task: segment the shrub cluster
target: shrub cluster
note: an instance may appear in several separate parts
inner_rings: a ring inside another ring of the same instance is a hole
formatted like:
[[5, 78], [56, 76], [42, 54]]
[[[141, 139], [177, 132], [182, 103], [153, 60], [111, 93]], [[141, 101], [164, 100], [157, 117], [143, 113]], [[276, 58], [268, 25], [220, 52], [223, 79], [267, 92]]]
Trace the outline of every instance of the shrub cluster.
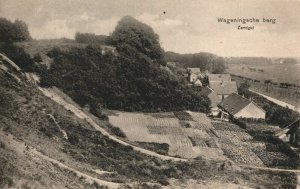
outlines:
[[248, 128], [247, 127], [247, 124], [241, 119], [237, 119], [233, 117], [232, 118], [231, 116], [230, 121], [235, 124], [244, 129]]
[[95, 46], [88, 46], [83, 49], [74, 48], [67, 52], [62, 51], [58, 49], [53, 49], [49, 54], [54, 60], [54, 62], [49, 70], [44, 71], [41, 75], [41, 85], [46, 87], [51, 86], [56, 86], [60, 88], [79, 104], [83, 106], [87, 104], [91, 107], [98, 103], [102, 104], [104, 108], [115, 109], [129, 111], [135, 111], [156, 112], [160, 110], [165, 111], [179, 111], [187, 109], [205, 112], [207, 111], [210, 103], [208, 98], [201, 95], [192, 89], [187, 88], [184, 84], [173, 78], [166, 72], [160, 68], [159, 64], [149, 62], [136, 52], [137, 57], [133, 58], [128, 58], [123, 54], [116, 56], [110, 53], [105, 54], [101, 54], [101, 47]]

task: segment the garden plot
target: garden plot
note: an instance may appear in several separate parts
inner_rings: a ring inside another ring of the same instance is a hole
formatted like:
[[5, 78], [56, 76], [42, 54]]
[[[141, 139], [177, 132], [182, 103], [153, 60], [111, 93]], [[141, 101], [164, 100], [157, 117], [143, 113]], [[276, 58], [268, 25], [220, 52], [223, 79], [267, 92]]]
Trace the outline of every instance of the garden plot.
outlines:
[[222, 149], [226, 155], [228, 157], [238, 164], [252, 165], [259, 166], [264, 166], [263, 162], [261, 160], [252, 150], [245, 148], [241, 146], [224, 145], [223, 144]]
[[191, 121], [189, 122], [193, 128], [204, 129], [208, 129], [212, 128], [211, 120], [204, 114], [203, 113], [187, 111], [191, 116], [194, 121], [195, 122]]
[[264, 147], [264, 144], [255, 142], [252, 141], [253, 138], [248, 133], [239, 131], [235, 132], [235, 131], [222, 130], [218, 130], [218, 132], [221, 137], [219, 140], [219, 143], [226, 156], [233, 160], [235, 162], [241, 164], [254, 165], [258, 166], [262, 166], [264, 165], [260, 158], [251, 150], [259, 146]]
[[[210, 123], [210, 119], [204, 114], [192, 112], [176, 112], [176, 116], [172, 113], [162, 113], [161, 115], [157, 113], [153, 114], [147, 113], [137, 113], [115, 112], [109, 116], [110, 123], [114, 126], [119, 128], [124, 132], [129, 140], [137, 142], [143, 142], [166, 143], [169, 145], [169, 149], [168, 154], [172, 156], [177, 156], [185, 158], [194, 158], [200, 156], [212, 159], [224, 159], [223, 152], [218, 146], [217, 141], [211, 138], [215, 137], [208, 134], [206, 131], [213, 128]], [[199, 145], [194, 145], [190, 139], [192, 137], [199, 139]], [[188, 124], [189, 127], [182, 127], [183, 121]], [[206, 145], [201, 145], [200, 139], [206, 139], [203, 141]]]
[[[219, 123], [212, 123], [221, 137], [219, 140], [219, 143], [226, 156], [233, 160], [235, 162], [239, 164], [254, 165], [258, 166], [277, 167], [282, 167], [287, 168], [292, 166], [293, 159], [290, 158], [286, 155], [280, 151], [279, 146], [265, 141], [256, 140], [254, 137], [247, 133], [245, 129], [237, 128], [236, 126], [229, 123], [223, 125]], [[261, 131], [268, 131], [271, 130], [276, 130], [276, 128], [264, 126], [266, 128], [258, 127], [256, 132], [260, 131], [260, 132], [256, 134], [261, 136], [265, 135], [266, 136], [262, 138], [269, 138]], [[252, 130], [256, 129], [254, 126], [248, 129]]]

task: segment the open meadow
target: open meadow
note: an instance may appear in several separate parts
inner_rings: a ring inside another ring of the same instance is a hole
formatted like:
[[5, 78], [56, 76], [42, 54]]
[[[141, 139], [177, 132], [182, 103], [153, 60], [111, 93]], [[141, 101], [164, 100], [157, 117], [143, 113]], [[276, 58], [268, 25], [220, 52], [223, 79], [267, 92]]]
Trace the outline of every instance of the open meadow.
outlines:
[[298, 85], [300, 85], [300, 64], [252, 64], [248, 63], [250, 64], [230, 64], [226, 65], [228, 66], [227, 72], [231, 74], [237, 75], [261, 81], [262, 84], [265, 80], [272, 80], [273, 82], [282, 83], [288, 83]]

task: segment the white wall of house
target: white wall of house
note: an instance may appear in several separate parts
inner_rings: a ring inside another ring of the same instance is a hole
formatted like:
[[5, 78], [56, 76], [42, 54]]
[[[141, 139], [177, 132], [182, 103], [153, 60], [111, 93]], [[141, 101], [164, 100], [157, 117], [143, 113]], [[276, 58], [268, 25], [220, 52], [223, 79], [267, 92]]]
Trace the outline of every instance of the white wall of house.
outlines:
[[195, 86], [202, 86], [202, 83], [198, 78], [194, 83]]
[[189, 77], [189, 81], [192, 82], [196, 81], [197, 77], [197, 75], [193, 73], [191, 73]]
[[265, 113], [262, 109], [258, 107], [254, 104], [252, 102], [240, 111], [234, 115], [234, 117], [239, 118], [250, 118], [261, 119], [265, 119]]

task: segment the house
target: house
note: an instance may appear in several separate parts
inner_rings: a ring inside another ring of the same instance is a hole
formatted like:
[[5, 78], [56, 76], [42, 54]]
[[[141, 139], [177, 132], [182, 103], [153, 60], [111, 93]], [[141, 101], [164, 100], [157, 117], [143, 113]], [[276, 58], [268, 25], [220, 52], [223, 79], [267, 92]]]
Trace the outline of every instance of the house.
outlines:
[[204, 96], [206, 96], [210, 99], [211, 103], [211, 108], [218, 107], [218, 105], [221, 101], [221, 97], [220, 99], [219, 97], [212, 89], [207, 86], [202, 88], [201, 87], [201, 91], [199, 93]]
[[201, 87], [201, 91], [199, 93], [204, 96], [206, 96], [210, 99], [211, 103], [210, 107], [211, 115], [214, 116], [218, 116], [220, 111], [218, 107], [218, 105], [221, 101], [221, 97], [220, 99], [219, 97], [212, 89], [207, 86], [202, 88]]
[[201, 87], [203, 86], [201, 81], [199, 81], [201, 80], [197, 78], [193, 83], [194, 86]]
[[224, 99], [233, 93], [237, 93], [237, 87], [236, 82], [228, 81], [224, 82], [216, 81], [217, 82], [213, 81], [215, 82], [209, 82], [209, 85], [212, 90], [223, 100]]
[[236, 93], [233, 93], [223, 100], [219, 105], [223, 111], [227, 112], [229, 114], [235, 118], [244, 118], [263, 119], [264, 121], [266, 114], [266, 112], [254, 102], [247, 99], [241, 96]]
[[211, 89], [216, 92], [221, 99], [224, 99], [233, 93], [237, 93], [237, 87], [236, 82], [232, 81], [231, 82], [231, 78], [230, 74], [208, 74], [208, 83]]
[[187, 68], [188, 77], [188, 81], [191, 82], [195, 82], [201, 75], [201, 73], [200, 68]]
[[101, 45], [102, 51], [101, 49], [101, 54], [104, 55], [109, 52], [114, 53], [112, 54], [116, 54], [116, 48], [111, 46], [103, 45]]
[[294, 122], [291, 124], [290, 124], [289, 128], [290, 128], [288, 132], [287, 131], [287, 135], [289, 136], [289, 141], [292, 145], [296, 146], [300, 146], [300, 119], [298, 119], [298, 120]]

